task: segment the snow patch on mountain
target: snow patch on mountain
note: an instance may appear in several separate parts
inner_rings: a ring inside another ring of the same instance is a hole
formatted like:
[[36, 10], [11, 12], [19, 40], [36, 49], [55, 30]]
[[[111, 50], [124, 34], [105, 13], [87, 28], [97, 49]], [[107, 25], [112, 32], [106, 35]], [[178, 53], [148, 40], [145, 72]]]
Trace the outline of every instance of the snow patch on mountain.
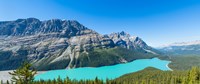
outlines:
[[170, 47], [173, 46], [183, 46], [196, 45], [200, 45], [200, 40], [195, 40], [197, 41], [184, 42], [178, 42], [170, 44], [164, 45], [156, 48], [161, 48], [168, 47], [170, 48], [167, 49], [173, 49], [171, 48]]

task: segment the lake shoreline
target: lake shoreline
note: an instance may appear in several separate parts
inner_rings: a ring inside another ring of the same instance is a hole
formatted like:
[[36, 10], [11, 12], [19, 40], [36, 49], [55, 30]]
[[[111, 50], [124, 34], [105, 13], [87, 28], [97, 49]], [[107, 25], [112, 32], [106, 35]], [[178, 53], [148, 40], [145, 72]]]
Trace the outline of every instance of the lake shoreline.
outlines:
[[165, 66], [171, 71], [172, 71], [174, 70], [170, 68], [169, 65], [171, 63], [171, 60], [170, 63], [169, 63]]
[[135, 60], [131, 62], [127, 63], [112, 65], [114, 66], [110, 66], [94, 67], [87, 67], [71, 69], [65, 70], [67, 69], [56, 70], [52, 70], [47, 72], [43, 74], [38, 75], [35, 80], [41, 80], [39, 79], [46, 80], [51, 80], [55, 79], [60, 76], [62, 78], [60, 79], [65, 79], [66, 76], [73, 80], [74, 79], [78, 80], [87, 79], [92, 80], [90, 79], [95, 79], [97, 77], [104, 80], [105, 79], [106, 81], [106, 78], [113, 79], [114, 79], [128, 73], [136, 72], [144, 69], [148, 67], [154, 67], [164, 71], [167, 70], [171, 70], [168, 66], [168, 65], [170, 62], [171, 61], [163, 60], [162, 60], [158, 58], [153, 58], [149, 59], [141, 59]]
[[[10, 83], [12, 77], [9, 73], [9, 72], [13, 72], [13, 70], [7, 70], [5, 71], [0, 71], [0, 81], [3, 81], [3, 83], [6, 83], [7, 79]], [[37, 71], [37, 72], [36, 76], [40, 74], [47, 72], [45, 71]]]
[[[11, 72], [14, 70], [8, 70], [4, 71], [0, 71], [1, 76], [0, 74], [0, 80], [4, 80], [2, 81], [5, 82], [8, 80], [12, 80], [11, 79], [12, 76], [7, 72]], [[153, 58], [149, 59], [145, 59], [133, 60], [137, 62], [137, 61], [146, 60], [153, 60], [157, 59], [162, 61], [166, 61], [167, 60], [162, 60], [158, 58]], [[118, 64], [110, 66], [104, 66], [98, 68], [100, 68], [113, 67], [126, 64], [128, 63], [121, 63], [123, 64]], [[42, 74], [46, 74], [44, 73], [49, 71], [38, 71], [38, 74], [37, 72], [36, 77]], [[168, 70], [173, 71], [169, 66], [169, 65], [171, 62], [170, 60], [169, 63], [168, 62], [165, 66]], [[94, 69], [97, 67], [86, 67], [84, 68], [90, 69]], [[51, 71], [60, 71], [58, 70], [48, 70]], [[75, 70], [80, 69], [82, 68], [75, 68]], [[67, 70], [67, 69], [59, 69], [62, 70]], [[138, 72], [136, 71], [132, 70], [134, 71], [130, 71], [133, 72]], [[68, 70], [72, 70], [73, 69], [69, 69]], [[127, 62], [130, 63], [132, 62]], [[143, 70], [142, 68], [141, 70]]]

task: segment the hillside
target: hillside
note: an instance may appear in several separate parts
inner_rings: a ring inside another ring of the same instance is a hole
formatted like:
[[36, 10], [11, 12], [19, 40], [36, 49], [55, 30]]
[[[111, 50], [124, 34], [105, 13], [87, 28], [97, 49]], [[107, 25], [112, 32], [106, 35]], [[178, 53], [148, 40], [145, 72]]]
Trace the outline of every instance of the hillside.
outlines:
[[188, 70], [192, 68], [192, 66], [200, 66], [200, 57], [199, 56], [185, 55], [183, 56], [174, 56], [170, 57], [172, 62], [169, 64], [169, 67], [173, 69], [174, 70]]
[[200, 69], [198, 67], [194, 67], [188, 71], [164, 71], [154, 68], [150, 67], [148, 68], [147, 68], [143, 70], [136, 72], [124, 75], [114, 80], [116, 83], [117, 84], [199, 84], [200, 82], [200, 78], [199, 80], [200, 74], [199, 76], [200, 72]]

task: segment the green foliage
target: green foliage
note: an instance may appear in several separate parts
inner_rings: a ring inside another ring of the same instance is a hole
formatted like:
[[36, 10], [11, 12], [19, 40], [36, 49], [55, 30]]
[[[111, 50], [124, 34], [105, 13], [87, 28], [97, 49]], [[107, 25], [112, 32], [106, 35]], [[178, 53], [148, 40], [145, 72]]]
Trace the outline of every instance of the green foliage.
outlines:
[[188, 84], [190, 84], [199, 83], [200, 77], [200, 69], [198, 67], [194, 67], [189, 71], [188, 78]]
[[[102, 80], [100, 80], [97, 78], [94, 79], [96, 80], [82, 80], [78, 81], [76, 80], [72, 80], [67, 77], [66, 79], [62, 80], [61, 80], [59, 76], [56, 80], [50, 80], [46, 81], [42, 80], [38, 81], [34, 81], [33, 84], [105, 84]], [[113, 83], [112, 81], [110, 81], [106, 84], [116, 84], [117, 83]]]
[[[9, 84], [9, 81], [7, 79], [6, 84]], [[2, 82], [2, 84], [3, 84], [3, 83]]]
[[21, 66], [17, 69], [10, 73], [9, 74], [13, 76], [11, 81], [17, 84], [28, 84], [32, 83], [34, 79], [34, 74], [35, 76], [36, 72], [35, 70], [30, 70], [31, 68], [31, 64], [27, 62], [25, 62], [21, 65], [23, 66]]
[[3, 84], [3, 82], [4, 81], [0, 80], [0, 84]]
[[[128, 84], [135, 83], [144, 84], [148, 84], [147, 82], [155, 84], [159, 82], [161, 84], [165, 82], [171, 82], [173, 80], [170, 80], [172, 75], [178, 75], [174, 72], [168, 71], [162, 71], [158, 69], [154, 68], [150, 68], [152, 67], [148, 68], [147, 68], [141, 71], [135, 72], [136, 73], [127, 74], [116, 79], [114, 79], [118, 82], [116, 83]], [[165, 81], [162, 80], [165, 79]], [[171, 83], [167, 83], [169, 84]]]
[[[143, 70], [136, 72], [124, 75], [120, 77], [113, 80], [106, 79], [108, 80], [105, 81], [101, 80], [96, 77], [94, 80], [72, 80], [67, 77], [65, 78], [67, 79], [61, 79], [59, 76], [57, 79], [44, 81], [45, 80], [33, 81], [24, 83], [18, 82], [18, 84], [199, 84], [200, 82], [200, 68], [198, 67], [194, 67], [191, 69], [187, 71], [164, 71], [154, 68], [150, 67]], [[24, 76], [21, 80], [25, 80]], [[6, 83], [9, 84], [9, 82]]]
[[169, 60], [173, 61], [169, 64], [169, 67], [173, 69], [174, 70], [188, 70], [192, 68], [192, 66], [200, 66], [200, 56], [195, 56], [191, 55], [193, 56], [178, 56], [170, 57], [171, 59]]
[[[44, 81], [44, 80], [37, 81], [33, 81], [32, 84], [199, 84], [200, 78], [200, 68], [196, 67], [193, 67], [191, 70], [187, 71], [164, 71], [154, 68], [150, 67], [140, 71], [124, 75], [118, 78], [113, 80], [109, 80], [107, 79], [106, 81], [100, 80], [96, 77], [95, 80], [72, 80], [67, 77], [63, 81], [59, 76], [57, 79]], [[29, 82], [28, 84], [30, 84]]]
[[126, 60], [128, 62], [138, 59], [146, 59], [155, 57], [159, 57], [158, 56], [150, 53], [145, 52], [147, 51], [142, 50], [128, 49], [120, 47], [116, 47], [114, 48], [96, 48], [90, 51], [87, 52], [89, 53], [82, 52], [79, 57], [79, 58], [74, 60], [73, 63], [77, 65], [76, 67], [97, 67], [101, 66], [112, 65], [124, 62], [121, 60]]
[[199, 84], [200, 78], [200, 69], [197, 67], [193, 67], [191, 70], [187, 71], [163, 71], [153, 68], [148, 68], [144, 69], [144, 70], [129, 74], [124, 75], [114, 80], [118, 84]]
[[[38, 65], [40, 65], [40, 66], [33, 66], [36, 67], [37, 70], [53, 70], [53, 69], [63, 69], [63, 68], [66, 68], [70, 61], [70, 59], [63, 59], [63, 60], [56, 61], [56, 62], [50, 63], [52, 61], [51, 59], [53, 59], [53, 58], [50, 58], [50, 57], [49, 58], [44, 58], [44, 59], [42, 59], [42, 61]], [[55, 58], [54, 59], [55, 59]], [[34, 63], [33, 63], [34, 64]]]

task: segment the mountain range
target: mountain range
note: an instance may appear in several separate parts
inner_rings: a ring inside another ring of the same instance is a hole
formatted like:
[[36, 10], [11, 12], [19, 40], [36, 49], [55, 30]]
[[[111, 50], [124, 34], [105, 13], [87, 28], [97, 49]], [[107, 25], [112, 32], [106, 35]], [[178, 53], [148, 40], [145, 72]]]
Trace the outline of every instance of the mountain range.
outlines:
[[150, 58], [156, 57], [160, 56], [160, 52], [157, 50], [149, 46], [140, 38], [136, 36], [132, 36], [124, 31], [120, 32], [103, 35], [96, 32], [84, 26], [77, 21], [73, 20], [66, 20], [54, 19], [42, 21], [38, 19], [34, 18], [28, 18], [26, 19], [19, 19], [12, 21], [1, 21], [0, 24], [0, 70], [16, 69], [24, 61], [28, 61], [34, 65], [32, 66], [39, 70], [43, 70], [62, 69], [66, 68], [89, 67], [96, 67], [121, 63], [129, 62], [137, 59]]
[[175, 43], [163, 46], [157, 49], [160, 50], [161, 52], [165, 52], [163, 53], [174, 56], [177, 56], [190, 55], [200, 56], [200, 42], [198, 39], [197, 41], [185, 42]]

